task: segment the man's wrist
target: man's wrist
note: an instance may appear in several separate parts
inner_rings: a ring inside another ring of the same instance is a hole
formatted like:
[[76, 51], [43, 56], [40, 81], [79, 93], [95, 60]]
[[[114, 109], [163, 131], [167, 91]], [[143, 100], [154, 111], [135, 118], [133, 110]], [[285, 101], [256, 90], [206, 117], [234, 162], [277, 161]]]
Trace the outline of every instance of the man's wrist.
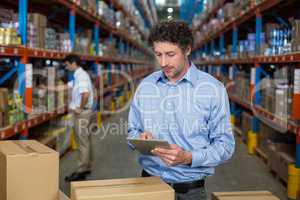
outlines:
[[185, 153], [185, 163], [183, 164], [190, 165], [192, 164], [192, 153], [187, 151]]

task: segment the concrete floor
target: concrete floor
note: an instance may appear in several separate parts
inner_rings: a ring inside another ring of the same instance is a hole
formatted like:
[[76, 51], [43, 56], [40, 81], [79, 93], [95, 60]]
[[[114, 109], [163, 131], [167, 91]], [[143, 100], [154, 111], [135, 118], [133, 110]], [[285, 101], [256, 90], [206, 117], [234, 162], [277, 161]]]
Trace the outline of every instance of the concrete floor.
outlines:
[[[92, 174], [88, 179], [93, 180], [134, 177], [139, 176], [141, 169], [137, 161], [138, 154], [128, 149], [126, 142], [127, 133], [125, 125], [126, 123], [128, 112], [124, 112], [110, 117], [104, 124], [101, 134], [94, 136], [93, 143], [95, 154], [95, 161]], [[210, 196], [211, 192], [230, 191], [268, 190], [270, 191], [282, 200], [286, 200], [286, 188], [271, 175], [267, 167], [258, 157], [248, 155], [246, 147], [237, 136], [236, 139], [236, 150], [232, 159], [227, 163], [218, 167], [214, 176], [208, 178], [206, 184], [209, 196]], [[64, 181], [64, 177], [74, 171], [76, 152], [70, 152], [61, 159], [60, 168], [60, 189], [64, 192], [69, 195], [70, 189], [70, 184]], [[104, 130], [111, 130], [107, 135], [103, 134]]]

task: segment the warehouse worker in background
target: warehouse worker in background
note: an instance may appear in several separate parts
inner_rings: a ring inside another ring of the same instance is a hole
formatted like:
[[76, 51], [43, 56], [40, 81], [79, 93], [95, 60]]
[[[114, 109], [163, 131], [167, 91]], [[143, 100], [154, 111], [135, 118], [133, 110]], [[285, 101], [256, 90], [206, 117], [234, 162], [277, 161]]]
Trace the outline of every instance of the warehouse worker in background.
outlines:
[[93, 91], [93, 87], [91, 79], [89, 75], [80, 65], [80, 59], [77, 55], [69, 54], [64, 60], [66, 67], [69, 71], [74, 72], [74, 79], [68, 82], [68, 86], [71, 91], [71, 101], [69, 104], [69, 109], [72, 113], [73, 117], [73, 123], [75, 135], [75, 140], [77, 144], [78, 148], [78, 152], [79, 158], [77, 161], [77, 168], [75, 172], [65, 178], [66, 181], [72, 181], [83, 180], [91, 173], [92, 157], [92, 149], [91, 134], [88, 126], [91, 120], [93, 114], [92, 109], [94, 96]]
[[154, 26], [150, 33], [149, 42], [153, 49], [161, 70], [153, 73], [147, 77], [142, 81], [137, 89], [130, 108], [128, 123], [128, 130], [129, 138], [152, 139], [156, 139], [167, 140], [171, 148], [155, 148], [152, 152], [155, 156], [140, 155], [139, 162], [143, 168], [142, 177], [153, 176], [158, 176], [173, 187], [176, 193], [176, 200], [201, 200], [206, 199], [205, 178], [214, 174], [214, 168], [224, 162], [230, 159], [234, 152], [235, 142], [230, 122], [230, 116], [229, 103], [226, 89], [223, 84], [210, 75], [197, 69], [197, 68], [189, 59], [193, 43], [193, 38], [192, 33], [188, 26], [185, 22], [175, 21], [165, 21]]

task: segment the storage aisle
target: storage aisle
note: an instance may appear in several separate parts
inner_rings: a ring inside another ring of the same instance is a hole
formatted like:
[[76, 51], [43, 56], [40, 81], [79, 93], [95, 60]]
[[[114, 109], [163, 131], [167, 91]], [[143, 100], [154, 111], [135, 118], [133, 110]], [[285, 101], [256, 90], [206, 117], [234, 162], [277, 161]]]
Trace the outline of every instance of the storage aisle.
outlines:
[[[227, 163], [218, 167], [217, 167], [215, 175], [207, 179], [208, 196], [210, 197], [210, 193], [214, 191], [243, 191], [268, 190], [278, 197], [282, 200], [287, 199], [285, 187], [271, 175], [266, 165], [258, 157], [249, 155], [247, 151], [246, 145], [242, 143], [240, 138], [236, 135], [236, 150], [232, 159]], [[94, 136], [94, 142], [95, 162], [91, 176], [87, 179], [96, 180], [116, 178], [134, 177], [139, 176], [141, 169], [137, 161], [138, 154], [130, 150], [126, 144], [127, 130], [125, 126], [119, 126], [121, 127], [119, 132], [113, 131], [101, 141], [102, 133], [98, 136]], [[64, 182], [64, 177], [74, 170], [74, 158], [77, 154], [74, 152], [70, 152], [61, 159], [60, 172], [60, 189], [69, 195], [69, 183]], [[128, 113], [127, 111], [119, 114], [116, 114], [104, 122], [103, 130], [116, 125], [114, 124], [126, 124]]]

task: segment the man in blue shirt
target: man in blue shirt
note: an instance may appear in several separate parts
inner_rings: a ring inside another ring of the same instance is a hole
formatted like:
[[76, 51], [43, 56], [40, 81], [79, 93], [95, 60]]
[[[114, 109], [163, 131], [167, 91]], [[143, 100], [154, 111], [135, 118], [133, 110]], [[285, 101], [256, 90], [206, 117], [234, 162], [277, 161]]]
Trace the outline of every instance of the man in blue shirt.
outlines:
[[154, 156], [141, 155], [139, 161], [143, 168], [142, 176], [159, 176], [176, 190], [176, 200], [201, 200], [206, 199], [205, 180], [206, 177], [214, 174], [214, 168], [219, 165], [230, 159], [234, 151], [235, 143], [230, 122], [230, 114], [228, 98], [226, 90], [223, 84], [210, 75], [197, 69], [195, 65], [189, 61], [189, 56], [191, 52], [193, 41], [192, 33], [187, 24], [179, 21], [166, 21], [158, 24], [152, 29], [149, 38], [149, 42], [152, 47], [161, 70], [153, 73], [144, 79], [137, 89], [130, 108], [128, 127], [128, 133], [130, 138], [152, 139], [158, 139], [167, 140], [171, 148], [155, 148], [152, 152]]

